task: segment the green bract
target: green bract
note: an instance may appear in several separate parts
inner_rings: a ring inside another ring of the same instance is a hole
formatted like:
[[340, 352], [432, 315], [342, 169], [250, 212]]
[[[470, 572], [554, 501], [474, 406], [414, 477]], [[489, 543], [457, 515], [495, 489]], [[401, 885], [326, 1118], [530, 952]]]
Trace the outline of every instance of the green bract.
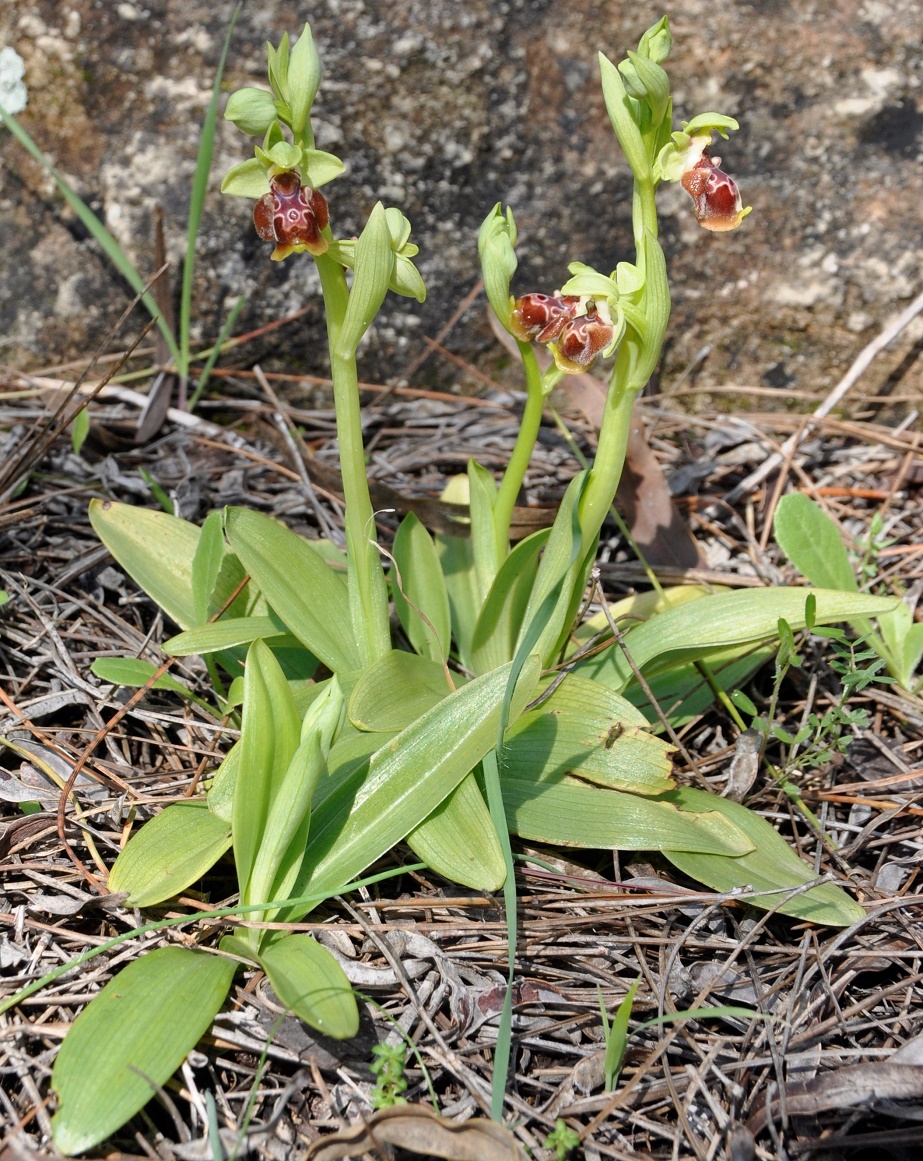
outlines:
[[512, 303], [510, 292], [510, 284], [517, 267], [515, 252], [517, 233], [512, 209], [508, 206], [505, 213], [498, 202], [482, 223], [478, 238], [478, 251], [486, 295], [494, 313], [505, 329], [509, 329], [509, 320]]

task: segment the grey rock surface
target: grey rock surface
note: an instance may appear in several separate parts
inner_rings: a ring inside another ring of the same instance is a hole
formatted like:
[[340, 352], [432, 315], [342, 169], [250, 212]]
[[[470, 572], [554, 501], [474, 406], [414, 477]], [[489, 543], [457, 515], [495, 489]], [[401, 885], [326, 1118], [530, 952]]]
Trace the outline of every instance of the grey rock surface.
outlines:
[[[676, 0], [670, 11], [675, 47], [669, 62], [678, 119], [711, 109], [737, 117], [743, 127], [719, 150], [753, 212], [736, 234], [711, 235], [696, 226], [688, 197], [677, 187], [661, 189], [662, 229], [674, 290], [674, 309], [662, 374], [665, 387], [708, 345], [697, 382], [821, 390], [835, 383], [858, 350], [923, 287], [923, 19], [918, 0]], [[231, 48], [225, 89], [263, 81], [265, 39], [298, 32], [309, 15], [326, 73], [315, 108], [317, 144], [344, 157], [349, 173], [329, 188], [334, 233], [352, 236], [377, 198], [400, 207], [411, 220], [429, 293], [425, 305], [391, 298], [365, 348], [364, 378], [396, 379], [477, 282], [476, 228], [497, 199], [514, 206], [521, 238], [517, 291], [552, 290], [566, 278], [566, 262], [578, 258], [606, 270], [630, 257], [630, 178], [607, 121], [598, 85], [596, 50], [618, 60], [662, 10], [651, 7], [574, 0], [566, 5], [545, 0], [319, 0], [311, 6], [267, 0], [244, 5]], [[221, 0], [3, 0], [0, 40], [25, 58], [29, 103], [21, 122], [109, 227], [143, 273], [153, 271], [153, 207], [163, 206], [170, 258], [180, 261], [199, 131], [232, 5]], [[0, 363], [26, 370], [88, 354], [131, 296], [39, 166], [0, 127]], [[265, 366], [323, 375], [326, 365], [316, 282], [308, 256], [274, 264], [250, 225], [250, 204], [218, 194], [221, 174], [250, 151], [248, 140], [222, 121], [197, 257], [193, 334], [203, 343], [214, 337], [238, 294], [250, 296], [236, 330], [251, 329], [308, 305], [306, 317], [246, 349]], [[449, 336], [454, 353], [502, 376], [503, 355], [487, 329], [481, 301]], [[414, 382], [442, 386], [465, 377], [455, 366], [431, 358]]]

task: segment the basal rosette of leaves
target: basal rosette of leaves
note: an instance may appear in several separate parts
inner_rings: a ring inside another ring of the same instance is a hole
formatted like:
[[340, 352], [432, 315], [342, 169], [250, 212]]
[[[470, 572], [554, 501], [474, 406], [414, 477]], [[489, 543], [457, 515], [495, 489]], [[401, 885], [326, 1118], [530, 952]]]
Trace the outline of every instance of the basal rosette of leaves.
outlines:
[[[745, 217], [736, 188], [707, 152], [712, 133], [737, 128], [731, 118], [706, 113], [674, 131], [666, 60], [671, 33], [664, 17], [618, 65], [599, 57], [606, 108], [634, 178], [635, 254], [604, 274], [573, 260], [563, 286], [514, 294], [516, 226], [512, 212], [495, 206], [480, 229], [478, 248], [488, 301], [521, 350], [528, 396], [519, 436], [501, 480], [473, 461], [448, 494], [469, 504], [470, 520], [458, 536], [432, 535], [413, 514], [402, 521], [384, 569], [367, 485], [359, 410], [357, 349], [388, 292], [423, 300], [409, 224], [399, 210], [376, 205], [358, 239], [336, 238], [337, 199], [319, 192], [345, 169], [341, 160], [316, 148], [310, 114], [322, 71], [310, 30], [268, 49], [268, 86], [233, 93], [225, 116], [262, 142], [225, 177], [225, 192], [255, 199], [254, 225], [279, 261], [304, 253], [318, 265], [326, 315], [346, 510], [345, 548], [300, 538], [269, 516], [239, 508], [211, 514], [201, 528], [160, 512], [94, 500], [90, 520], [112, 555], [181, 630], [162, 645], [167, 656], [203, 655], [214, 681], [214, 716], [229, 715], [241, 736], [212, 777], [204, 799], [169, 806], [135, 833], [112, 868], [108, 887], [141, 908], [163, 903], [201, 879], [232, 850], [240, 887], [241, 917], [215, 953], [172, 946], [147, 954], [116, 977], [78, 1018], [63, 1045], [52, 1079], [60, 1103], [53, 1121], [56, 1145], [65, 1154], [89, 1149], [132, 1116], [171, 1074], [226, 1000], [237, 964], [264, 970], [284, 1006], [330, 1036], [351, 1037], [359, 1024], [356, 1000], [337, 961], [313, 939], [247, 921], [296, 922], [320, 901], [343, 890], [399, 842], [449, 880], [483, 891], [505, 891], [508, 910], [515, 912], [510, 837], [570, 847], [659, 851], [694, 879], [788, 915], [831, 925], [851, 925], [865, 912], [839, 885], [821, 882], [772, 828], [744, 806], [678, 784], [637, 668], [680, 725], [712, 701], [695, 665], [706, 661], [721, 688], [739, 687], [770, 653], [782, 617], [795, 631], [806, 626], [806, 590], [790, 588], [718, 593], [674, 588], [612, 607], [634, 666], [618, 643], [582, 659], [582, 648], [600, 626], [578, 623], [601, 527], [620, 479], [633, 403], [658, 361], [671, 307], [665, 260], [657, 238], [656, 188], [664, 180], [683, 181], [706, 228], [729, 229]], [[595, 464], [570, 482], [553, 527], [511, 544], [510, 521], [549, 392], [562, 374], [585, 369], [600, 356], [613, 360]], [[850, 591], [814, 589], [813, 623], [865, 620], [890, 612], [894, 600]], [[149, 673], [98, 662], [96, 676], [144, 683]], [[117, 994], [135, 1022], [133, 1034], [120, 1038]], [[541, 374], [533, 343], [549, 344], [555, 362]], [[104, 1080], [91, 1080], [88, 1060], [108, 1053]]]

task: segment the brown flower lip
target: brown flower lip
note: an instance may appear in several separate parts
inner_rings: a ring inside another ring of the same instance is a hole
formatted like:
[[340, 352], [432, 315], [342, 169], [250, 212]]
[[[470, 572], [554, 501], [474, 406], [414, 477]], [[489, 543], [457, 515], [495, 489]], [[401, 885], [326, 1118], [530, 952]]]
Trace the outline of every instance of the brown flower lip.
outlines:
[[613, 341], [614, 327], [599, 316], [594, 305], [593, 309], [567, 323], [557, 340], [551, 346], [557, 368], [569, 374], [580, 373], [589, 369], [603, 350]]
[[719, 167], [720, 158], [711, 158], [705, 149], [698, 161], [684, 173], [681, 179], [682, 187], [692, 196], [697, 220], [703, 228], [717, 232], [730, 231], [738, 227], [746, 213], [743, 209], [740, 193], [734, 180]]
[[322, 232], [328, 224], [329, 217], [326, 199], [318, 190], [302, 184], [300, 174], [294, 170], [286, 170], [273, 175], [269, 178], [270, 190], [260, 198], [253, 211], [253, 219], [259, 238], [277, 243], [271, 255], [272, 260], [280, 261], [292, 253], [305, 250], [314, 255], [323, 254], [329, 245]]
[[516, 338], [523, 342], [536, 341], [546, 343], [556, 339], [568, 323], [576, 317], [580, 300], [577, 296], [549, 295], [533, 292], [516, 299], [509, 320], [510, 329]]

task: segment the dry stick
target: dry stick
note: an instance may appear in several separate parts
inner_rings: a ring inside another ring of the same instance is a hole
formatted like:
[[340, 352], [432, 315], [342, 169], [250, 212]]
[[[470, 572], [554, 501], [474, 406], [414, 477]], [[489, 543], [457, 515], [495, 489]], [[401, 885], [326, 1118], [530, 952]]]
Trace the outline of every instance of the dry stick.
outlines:
[[[875, 357], [897, 337], [923, 309], [923, 294], [921, 292], [899, 316], [862, 350], [845, 375], [812, 414], [814, 420], [824, 418], [840, 402], [869, 366]], [[761, 483], [782, 463], [785, 456], [795, 452], [810, 425], [787, 440], [779, 453], [775, 453], [726, 495], [727, 503], [735, 503], [754, 487]]]

